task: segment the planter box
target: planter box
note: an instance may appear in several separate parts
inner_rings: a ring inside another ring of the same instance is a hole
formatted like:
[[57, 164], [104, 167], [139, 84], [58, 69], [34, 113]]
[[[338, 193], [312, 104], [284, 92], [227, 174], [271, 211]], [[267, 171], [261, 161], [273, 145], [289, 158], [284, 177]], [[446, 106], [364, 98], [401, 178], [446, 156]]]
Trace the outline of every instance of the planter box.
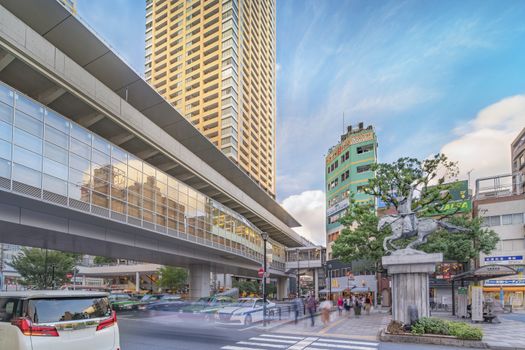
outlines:
[[387, 333], [385, 329], [380, 331], [379, 337], [380, 341], [387, 342], [405, 343], [428, 344], [452, 346], [473, 348], [488, 349], [489, 347], [487, 344], [481, 341], [469, 340], [463, 340], [452, 336], [436, 335], [414, 335], [410, 333], [397, 334], [393, 334]]

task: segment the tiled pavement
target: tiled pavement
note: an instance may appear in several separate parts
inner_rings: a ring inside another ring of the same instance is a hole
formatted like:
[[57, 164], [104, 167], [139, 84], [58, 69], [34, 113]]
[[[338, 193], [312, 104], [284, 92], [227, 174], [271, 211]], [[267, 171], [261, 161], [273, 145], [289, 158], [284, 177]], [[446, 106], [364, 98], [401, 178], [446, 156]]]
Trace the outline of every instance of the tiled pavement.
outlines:
[[[348, 315], [339, 316], [337, 312], [332, 312], [330, 323], [326, 327], [321, 323], [319, 315], [315, 317], [315, 326], [311, 326], [310, 319], [299, 320], [298, 324], [290, 323], [283, 324], [283, 323], [274, 324], [268, 330], [274, 333], [293, 334], [307, 336], [325, 336], [358, 339], [373, 341], [377, 340], [377, 335], [380, 329], [385, 328], [391, 319], [389, 314], [378, 312], [374, 312], [370, 315], [362, 315], [357, 318], [352, 314], [348, 318]], [[491, 349], [520, 350], [525, 350], [525, 313], [515, 313], [511, 314], [505, 314], [498, 316], [502, 323], [496, 324], [488, 324], [482, 323], [474, 325], [483, 328], [484, 337], [483, 341], [489, 345]], [[447, 313], [436, 313], [431, 316], [453, 320], [460, 320]]]
[[[525, 350], [525, 313], [515, 313], [511, 314], [507, 314], [497, 315], [501, 323], [486, 323], [472, 324], [482, 328], [484, 334], [483, 341], [488, 344], [491, 349], [520, 350]], [[460, 320], [447, 314], [435, 314], [434, 317], [444, 318], [451, 320]]]
[[375, 341], [379, 330], [387, 325], [390, 320], [390, 315], [383, 313], [374, 312], [369, 315], [362, 315], [357, 317], [352, 313], [350, 316], [344, 312], [342, 316], [338, 316], [338, 312], [332, 312], [329, 325], [322, 325], [319, 315], [315, 317], [315, 324], [312, 328], [310, 318], [299, 320], [298, 324], [291, 323], [274, 325], [271, 330], [272, 332], [303, 335], [307, 336], [313, 334], [325, 336], [340, 337], [347, 337], [355, 339], [359, 339]]

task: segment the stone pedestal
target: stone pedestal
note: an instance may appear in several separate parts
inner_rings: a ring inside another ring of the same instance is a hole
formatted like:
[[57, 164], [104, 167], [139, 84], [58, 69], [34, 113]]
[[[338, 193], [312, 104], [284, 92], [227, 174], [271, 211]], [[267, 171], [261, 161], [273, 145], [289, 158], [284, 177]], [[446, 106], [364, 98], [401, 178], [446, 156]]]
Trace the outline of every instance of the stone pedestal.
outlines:
[[429, 317], [429, 274], [435, 271], [436, 264], [443, 261], [443, 257], [441, 253], [433, 254], [428, 254], [413, 250], [402, 250], [394, 252], [391, 256], [386, 256], [382, 258], [382, 266], [388, 270], [388, 274], [392, 276], [392, 318], [403, 323], [409, 323], [408, 305], [414, 305], [417, 307], [419, 317]]

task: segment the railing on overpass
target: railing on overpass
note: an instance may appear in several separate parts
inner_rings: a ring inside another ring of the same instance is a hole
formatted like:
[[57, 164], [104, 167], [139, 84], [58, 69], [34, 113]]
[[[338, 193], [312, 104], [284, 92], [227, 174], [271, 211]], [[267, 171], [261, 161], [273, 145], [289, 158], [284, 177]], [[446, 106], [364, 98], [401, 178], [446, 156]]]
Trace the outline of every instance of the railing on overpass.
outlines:
[[[180, 239], [215, 248], [254, 260], [260, 264], [263, 259], [263, 242], [258, 229], [241, 215], [177, 180], [70, 120], [4, 84], [0, 84], [0, 190], [5, 190], [119, 222], [139, 227], [146, 230], [167, 234]], [[271, 250], [275, 255], [274, 263], [270, 266], [284, 270], [284, 245], [270, 240]]]

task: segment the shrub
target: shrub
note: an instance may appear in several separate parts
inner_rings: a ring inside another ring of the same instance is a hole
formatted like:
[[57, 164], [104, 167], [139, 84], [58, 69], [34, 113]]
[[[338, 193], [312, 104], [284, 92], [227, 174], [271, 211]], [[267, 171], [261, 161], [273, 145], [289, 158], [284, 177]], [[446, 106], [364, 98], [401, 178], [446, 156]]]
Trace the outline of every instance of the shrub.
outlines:
[[481, 340], [483, 335], [481, 329], [474, 327], [462, 322], [449, 321], [433, 318], [429, 318], [423, 317], [414, 324], [411, 330], [412, 334], [428, 334], [449, 335], [454, 336], [460, 339], [471, 340]]

